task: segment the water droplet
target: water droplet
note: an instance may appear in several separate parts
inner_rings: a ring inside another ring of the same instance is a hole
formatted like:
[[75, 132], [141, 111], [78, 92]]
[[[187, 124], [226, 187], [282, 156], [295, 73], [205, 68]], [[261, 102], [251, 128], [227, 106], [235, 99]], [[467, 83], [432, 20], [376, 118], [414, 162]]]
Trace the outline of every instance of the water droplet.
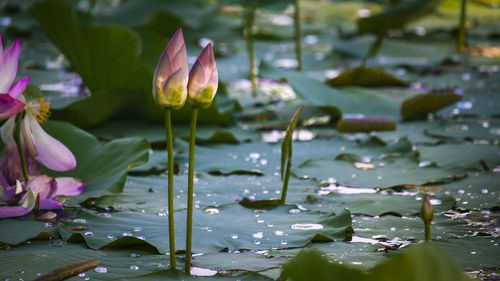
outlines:
[[167, 214], [163, 212], [161, 212], [156, 215], [163, 217], [167, 216]]
[[254, 243], [256, 245], [260, 245], [261, 243], [261, 241], [257, 240], [255, 240]]
[[473, 105], [472, 102], [468, 101], [457, 102], [457, 107], [460, 109], [471, 109]]
[[487, 194], [488, 193], [488, 189], [482, 189], [481, 192], [483, 194]]
[[263, 165], [263, 166], [268, 164], [268, 160], [264, 159], [262, 159], [258, 162], [262, 165]]
[[275, 67], [287, 69], [296, 68], [298, 64], [297, 60], [289, 58], [283, 58], [279, 59], [276, 59], [273, 63], [273, 64]]
[[283, 236], [284, 234], [284, 232], [282, 231], [276, 231], [275, 230], [274, 235], [279, 236]]
[[86, 281], [91, 279], [89, 278], [91, 277], [85, 277], [84, 280], [86, 280]]
[[257, 232], [253, 234], [252, 233], [252, 237], [258, 239], [262, 239], [263, 237], [263, 232], [259, 231]]
[[477, 253], [475, 251], [471, 251], [470, 253], [471, 255], [475, 255]]
[[361, 18], [369, 17], [371, 13], [372, 12], [368, 9], [362, 8], [363, 9], [358, 9], [357, 14], [358, 17]]
[[319, 224], [295, 224], [291, 225], [291, 228], [295, 230], [319, 230], [323, 229], [323, 225]]
[[219, 209], [215, 208], [209, 208], [205, 209], [204, 213], [208, 215], [214, 215], [219, 214], [220, 210], [219, 212]]
[[139, 236], [135, 237], [141, 240], [146, 240], [146, 237], [144, 236]]
[[289, 212], [291, 214], [297, 214], [301, 212], [299, 209], [290, 209]]
[[142, 232], [143, 230], [143, 228], [141, 227], [134, 227], [133, 230], [133, 232]]
[[463, 189], [459, 189], [458, 192], [458, 194], [464, 194], [465, 191]]
[[471, 78], [471, 74], [469, 73], [463, 73], [462, 76], [462, 80], [467, 81], [469, 81]]
[[238, 239], [239, 236], [236, 234], [231, 234], [230, 238], [231, 237], [233, 239]]
[[446, 127], [446, 131], [449, 132], [465, 132], [469, 130], [469, 129], [468, 125], [462, 124], [456, 124], [458, 125], [453, 125]]
[[73, 222], [76, 223], [87, 223], [86, 219], [73, 219]]
[[431, 165], [433, 163], [429, 161], [421, 161], [423, 162], [419, 162], [418, 166], [421, 168], [427, 167]]
[[131, 253], [129, 256], [132, 258], [136, 258], [140, 257], [140, 255], [136, 253]]
[[19, 269], [17, 273], [22, 274], [24, 274], [26, 272], [22, 269], [20, 269], [20, 271]]
[[136, 265], [132, 265], [128, 268], [131, 270], [139, 270], [139, 267]]
[[113, 216], [109, 213], [98, 213], [99, 216], [108, 217], [108, 218]]
[[426, 33], [426, 29], [423, 27], [419, 26], [415, 28], [415, 34], [419, 36], [424, 36]]
[[352, 264], [357, 265], [362, 265], [362, 262], [357, 261], [353, 261]]
[[208, 232], [212, 232], [213, 230], [209, 227], [203, 227], [200, 229]]
[[390, 231], [396, 231], [396, 227], [392, 227], [391, 226]]
[[47, 228], [54, 226], [50, 223], [45, 223], [44, 226], [46, 228]]
[[217, 271], [215, 270], [203, 268], [193, 267], [191, 267], [190, 271], [191, 275], [198, 276], [213, 276], [217, 274]]
[[80, 273], [78, 276], [82, 278], [86, 276], [86, 274], [84, 273]]
[[93, 232], [89, 231], [87, 232], [85, 232], [84, 235], [87, 236], [92, 236], [95, 234]]
[[271, 227], [269, 228], [274, 227], [274, 224], [269, 223], [268, 222], [267, 227]]
[[107, 268], [105, 267], [98, 267], [94, 269], [95, 272], [100, 273], [107, 273]]
[[287, 241], [283, 240], [279, 242], [281, 243], [279, 244], [283, 245], [287, 245], [288, 244]]
[[121, 236], [133, 236], [131, 232], [125, 232], [121, 234], [123, 235]]
[[494, 128], [490, 129], [490, 134], [495, 135], [500, 135], [500, 128]]
[[313, 45], [319, 42], [319, 38], [315, 35], [306, 35], [303, 40], [306, 45]]
[[258, 223], [264, 223], [264, 220], [263, 219], [259, 219], [255, 221]]
[[115, 239], [114, 235], [108, 234], [106, 237], [111, 240], [114, 240]]

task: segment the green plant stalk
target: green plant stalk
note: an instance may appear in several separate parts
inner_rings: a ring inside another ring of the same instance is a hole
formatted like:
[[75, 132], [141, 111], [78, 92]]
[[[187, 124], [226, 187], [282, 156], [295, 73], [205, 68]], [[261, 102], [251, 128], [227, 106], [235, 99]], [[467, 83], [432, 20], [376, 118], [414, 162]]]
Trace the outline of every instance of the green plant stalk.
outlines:
[[430, 242], [431, 238], [431, 221], [426, 222], [428, 221], [424, 222], [425, 226], [425, 240], [426, 242]]
[[186, 241], [185, 271], [185, 272], [190, 275], [192, 248], [192, 231], [193, 209], [193, 199], [194, 167], [194, 163], [195, 141], [195, 135], [197, 118], [199, 109], [193, 107], [192, 112], [190, 129], [189, 148], [189, 156], [188, 179], [188, 191], [187, 214]]
[[244, 32], [246, 40], [247, 50], [249, 61], [249, 77], [251, 82], [252, 90], [255, 91], [257, 90], [257, 77], [255, 65], [255, 57], [253, 31], [254, 22], [256, 7], [254, 6], [249, 6], [245, 8], [244, 17]]
[[14, 136], [21, 162], [22, 170], [24, 179], [26, 184], [29, 182], [29, 176], [25, 157], [22, 146], [21, 137], [21, 130], [22, 114], [24, 113], [21, 113], [16, 116], [16, 121], [15, 119], [16, 125], [15, 130], [15, 134]]
[[288, 152], [289, 151], [287, 160], [287, 164], [285, 174], [284, 181], [282, 189], [282, 193], [280, 201], [280, 204], [285, 204], [289, 180], [291, 171], [292, 161], [292, 153], [293, 149], [292, 146], [292, 142], [290, 142], [289, 148]]
[[458, 52], [463, 52], [466, 50], [465, 41], [466, 30], [465, 26], [466, 20], [466, 10], [467, 0], [461, 0], [461, 5], [460, 18], [458, 35], [457, 46]]
[[168, 153], [168, 222], [169, 232], [170, 266], [172, 269], [176, 269], [176, 259], [174, 222], [174, 208], [173, 197], [174, 192], [173, 188], [174, 184], [173, 179], [174, 171], [173, 148], [173, 141], [171, 123], [171, 109], [166, 109], [165, 112], [166, 142]]
[[296, 58], [298, 63], [297, 66], [297, 71], [301, 71], [303, 67], [302, 62], [302, 39], [301, 30], [300, 13], [300, 9], [299, 0], [295, 0], [294, 11], [294, 22], [295, 42], [295, 46]]

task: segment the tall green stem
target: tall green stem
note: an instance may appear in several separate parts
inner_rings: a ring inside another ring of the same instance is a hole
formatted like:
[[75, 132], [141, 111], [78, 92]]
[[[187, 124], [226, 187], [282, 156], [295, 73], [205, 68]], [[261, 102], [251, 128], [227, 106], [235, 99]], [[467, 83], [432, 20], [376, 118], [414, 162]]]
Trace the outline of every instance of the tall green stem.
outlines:
[[293, 147], [292, 149], [292, 144], [290, 141], [290, 144], [288, 152], [287, 164], [285, 172], [284, 182], [283, 184], [282, 193], [281, 197], [280, 204], [285, 204], [288, 186], [290, 175], [292, 163], [292, 155]]
[[173, 186], [174, 186], [173, 179], [174, 171], [173, 148], [173, 141], [171, 123], [171, 109], [166, 109], [165, 114], [166, 141], [168, 153], [168, 218], [169, 234], [170, 256], [170, 265], [172, 269], [176, 269], [176, 259], [174, 222]]
[[244, 33], [246, 40], [247, 50], [249, 61], [249, 74], [252, 88], [253, 92], [257, 90], [257, 76], [255, 64], [255, 58], [253, 29], [256, 7], [252, 5], [247, 7], [244, 12]]
[[425, 226], [425, 240], [426, 242], [430, 242], [431, 238], [431, 223], [429, 220], [428, 222], [424, 222]]
[[188, 179], [188, 191], [187, 214], [186, 241], [185, 273], [190, 274], [191, 262], [191, 257], [192, 253], [191, 249], [192, 243], [192, 231], [193, 209], [193, 196], [194, 188], [193, 190], [194, 176], [194, 163], [195, 141], [195, 135], [197, 118], [199, 109], [197, 108], [192, 108], [192, 112], [190, 129], [189, 148], [189, 156]]
[[26, 185], [29, 181], [29, 177], [25, 156], [23, 152], [23, 149], [21, 139], [21, 130], [22, 114], [24, 114], [25, 113], [21, 113], [16, 116], [15, 122], [16, 124], [15, 130], [15, 134], [14, 136], [21, 162], [22, 170], [24, 178]]
[[299, 0], [295, 0], [294, 15], [294, 20], [295, 42], [295, 46], [296, 58], [298, 63], [297, 68], [297, 70], [301, 71], [303, 66], [302, 65], [302, 41], [301, 30], [300, 13], [300, 9]]
[[461, 0], [461, 7], [460, 18], [458, 36], [457, 44], [457, 48], [459, 52], [464, 52], [466, 48], [465, 43], [465, 37], [466, 29], [465, 25], [466, 21], [466, 10], [467, 0]]

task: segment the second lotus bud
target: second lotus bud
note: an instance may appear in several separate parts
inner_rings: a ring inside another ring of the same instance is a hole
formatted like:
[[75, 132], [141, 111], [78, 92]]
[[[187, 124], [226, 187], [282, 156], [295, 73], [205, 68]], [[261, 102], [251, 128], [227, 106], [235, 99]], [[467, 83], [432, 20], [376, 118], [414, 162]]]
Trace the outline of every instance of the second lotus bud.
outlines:
[[208, 44], [199, 55], [190, 72], [189, 77], [188, 89], [189, 101], [192, 106], [198, 108], [206, 108], [210, 106], [214, 98], [218, 88], [218, 74], [213, 52], [212, 45]]

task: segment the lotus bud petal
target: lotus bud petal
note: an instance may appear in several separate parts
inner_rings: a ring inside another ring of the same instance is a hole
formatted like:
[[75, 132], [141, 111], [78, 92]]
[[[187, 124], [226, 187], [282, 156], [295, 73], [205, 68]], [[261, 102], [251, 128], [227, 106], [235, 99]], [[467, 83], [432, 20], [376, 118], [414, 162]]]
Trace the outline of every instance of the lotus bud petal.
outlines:
[[420, 212], [420, 216], [424, 222], [429, 223], [433, 220], [434, 216], [434, 213], [432, 205], [429, 199], [428, 198], [427, 194], [425, 194], [424, 197], [421, 208]]
[[180, 109], [185, 104], [187, 97], [188, 69], [188, 61], [186, 48], [181, 28], [179, 29], [170, 40], [160, 58], [154, 73], [153, 82], [153, 98], [157, 104], [164, 108]]
[[210, 106], [214, 98], [218, 88], [218, 73], [213, 52], [212, 45], [208, 44], [199, 55], [190, 72], [188, 87], [188, 100], [193, 107], [202, 108], [206, 108]]

